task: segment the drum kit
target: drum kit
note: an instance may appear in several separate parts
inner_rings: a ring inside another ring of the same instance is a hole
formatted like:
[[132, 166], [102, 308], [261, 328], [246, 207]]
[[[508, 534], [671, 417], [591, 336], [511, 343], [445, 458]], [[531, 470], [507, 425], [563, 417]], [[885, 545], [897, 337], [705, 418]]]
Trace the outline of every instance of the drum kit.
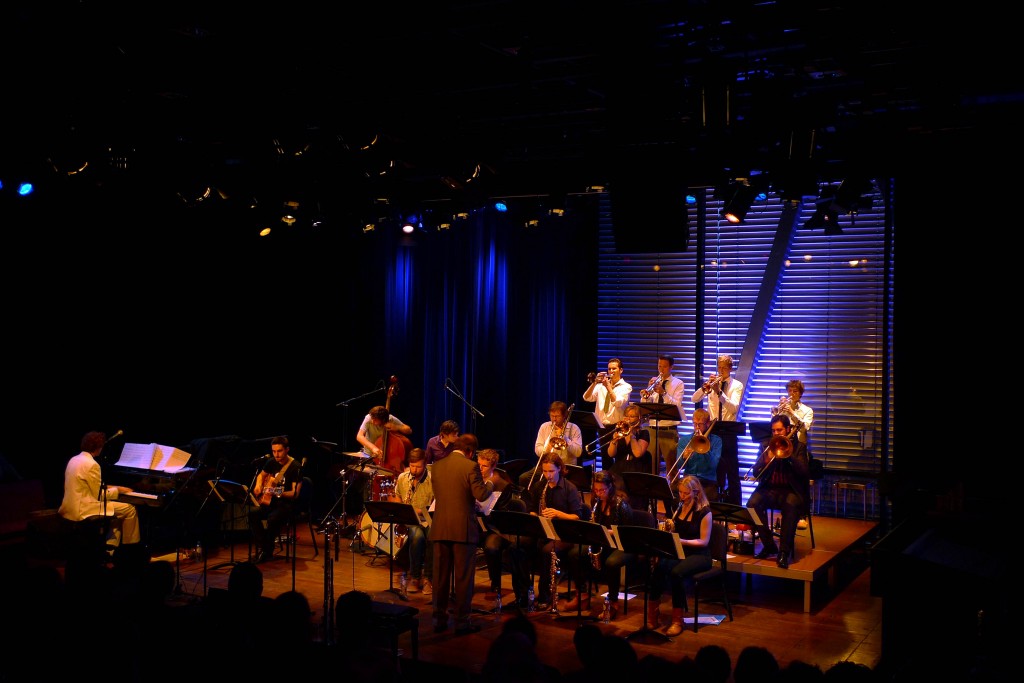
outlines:
[[[347, 459], [347, 463], [342, 467], [338, 480], [343, 482], [342, 495], [339, 501], [346, 512], [350, 509], [344, 498], [352, 494], [358, 506], [355, 525], [353, 530], [366, 545], [387, 551], [390, 547], [391, 524], [374, 524], [363, 509], [363, 501], [389, 501], [394, 493], [397, 473], [377, 463], [370, 455], [360, 452], [341, 452]], [[393, 555], [396, 555], [404, 540], [404, 535], [396, 534]]]

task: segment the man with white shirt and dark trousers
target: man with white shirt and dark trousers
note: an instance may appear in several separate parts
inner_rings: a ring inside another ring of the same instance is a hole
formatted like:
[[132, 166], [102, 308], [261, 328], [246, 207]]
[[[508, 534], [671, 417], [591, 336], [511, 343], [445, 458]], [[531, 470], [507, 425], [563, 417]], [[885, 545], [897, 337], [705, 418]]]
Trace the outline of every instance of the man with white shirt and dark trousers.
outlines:
[[[724, 354], [717, 358], [717, 375], [712, 375], [691, 397], [692, 402], [697, 403], [707, 397], [708, 401], [708, 410], [712, 419], [718, 422], [737, 422], [744, 386], [740, 380], [730, 377], [735, 365], [731, 356]], [[741, 503], [741, 488], [739, 471], [737, 434], [729, 432], [714, 430], [722, 439], [722, 451], [718, 466], [718, 485], [725, 502], [738, 505]]]
[[[683, 403], [685, 388], [683, 380], [671, 374], [675, 359], [671, 356], [662, 354], [658, 358], [658, 375], [649, 381], [650, 389], [641, 391], [641, 403], [653, 403], [677, 406], [677, 412], [685, 421], [685, 410]], [[648, 420], [648, 427], [653, 437], [647, 451], [652, 454], [653, 469], [652, 473], [656, 475], [661, 474], [661, 464], [665, 463], [666, 471], [675, 457], [679, 441], [678, 428], [681, 419], [660, 418], [655, 412]]]
[[607, 372], [596, 373], [591, 379], [591, 383], [583, 395], [583, 400], [595, 403], [594, 415], [598, 426], [598, 435], [601, 439], [616, 429], [617, 424], [625, 419], [624, 411], [629, 402], [632, 386], [622, 378], [623, 367], [620, 358], [611, 358], [607, 364]]

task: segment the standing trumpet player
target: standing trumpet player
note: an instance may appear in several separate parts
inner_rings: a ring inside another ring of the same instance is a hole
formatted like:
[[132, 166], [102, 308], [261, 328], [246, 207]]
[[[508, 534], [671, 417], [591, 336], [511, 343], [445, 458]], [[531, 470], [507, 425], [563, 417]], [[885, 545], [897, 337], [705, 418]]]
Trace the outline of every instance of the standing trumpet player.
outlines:
[[[658, 356], [658, 375], [651, 379], [647, 389], [641, 391], [641, 403], [650, 403], [667, 404], [677, 406], [680, 418], [685, 421], [686, 417], [683, 402], [685, 387], [683, 380], [673, 375], [674, 357], [662, 354]], [[656, 416], [649, 420], [648, 426], [654, 438], [647, 448], [652, 456], [653, 467], [652, 474], [658, 475], [663, 462], [667, 471], [670, 461], [675, 455], [679, 441], [678, 427], [682, 423], [677, 419], [663, 419]]]
[[791, 379], [786, 384], [787, 395], [781, 398], [779, 404], [771, 410], [772, 415], [785, 414], [789, 416], [792, 423], [796, 428], [796, 435], [803, 444], [808, 445], [808, 435], [813, 423], [813, 410], [801, 401], [804, 393], [804, 383], [798, 379]]
[[[730, 375], [735, 366], [732, 357], [723, 353], [717, 360], [717, 374], [710, 377], [692, 396], [692, 402], [697, 403], [707, 397], [709, 412], [712, 418], [720, 422], [734, 422], [738, 420], [739, 407], [742, 399], [744, 384]], [[738, 505], [741, 501], [741, 487], [739, 471], [737, 435], [732, 433], [722, 432], [722, 454], [719, 462], [717, 475], [719, 488], [726, 502]]]
[[598, 425], [599, 439], [611, 432], [624, 417], [624, 410], [628, 403], [633, 387], [622, 378], [623, 367], [620, 358], [611, 358], [607, 364], [607, 372], [597, 373], [590, 378], [590, 385], [583, 395], [583, 400], [595, 403], [594, 415]]

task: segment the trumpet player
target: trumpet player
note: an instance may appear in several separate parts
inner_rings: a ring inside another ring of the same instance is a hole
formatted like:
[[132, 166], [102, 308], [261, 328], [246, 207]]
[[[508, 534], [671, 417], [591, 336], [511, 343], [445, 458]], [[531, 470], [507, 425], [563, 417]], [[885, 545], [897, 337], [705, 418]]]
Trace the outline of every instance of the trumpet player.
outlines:
[[[748, 500], [747, 506], [755, 511], [761, 522], [756, 528], [763, 548], [755, 555], [755, 559], [766, 559], [775, 554], [777, 566], [783, 569], [788, 568], [798, 522], [806, 512], [809, 496], [809, 462], [805, 445], [796, 438], [788, 415], [778, 414], [771, 418], [771, 436], [788, 439], [792, 446], [790, 456], [784, 457], [767, 447], [761, 452], [752, 469], [753, 476], [759, 481], [758, 486]], [[777, 545], [772, 533], [767, 516], [768, 509], [781, 511], [781, 528]]]
[[611, 358], [607, 364], [607, 372], [598, 373], [591, 379], [591, 383], [583, 395], [583, 400], [595, 403], [594, 414], [598, 424], [600, 436], [604, 436], [612, 430], [624, 417], [624, 410], [628, 403], [633, 387], [622, 378], [623, 367], [620, 358]]
[[[564, 401], [555, 401], [550, 404], [548, 414], [550, 419], [540, 425], [535, 442], [535, 453], [539, 459], [549, 453], [557, 453], [565, 464], [575, 465], [582, 453], [583, 448], [582, 439], [582, 431], [576, 424], [569, 422], [569, 410]], [[525, 490], [536, 480], [535, 467], [521, 474], [519, 484]]]
[[663, 354], [658, 356], [658, 375], [651, 379], [647, 389], [641, 391], [641, 403], [651, 403], [666, 404], [677, 407], [678, 418], [668, 418], [660, 416], [656, 411], [649, 418], [648, 427], [654, 438], [648, 447], [652, 457], [652, 474], [658, 475], [663, 461], [667, 470], [671, 458], [675, 455], [679, 441], [678, 427], [686, 418], [683, 402], [685, 387], [683, 380], [673, 375], [674, 357]]
[[[709, 412], [701, 407], [694, 411], [692, 418], [694, 434], [684, 436], [679, 443], [676, 462], [671, 469], [677, 472], [672, 478], [690, 476], [697, 477], [709, 501], [717, 501], [719, 497], [717, 476], [718, 464], [721, 458], [722, 440], [718, 435], [708, 433], [711, 425]], [[707, 438], [710, 446], [706, 453], [695, 452], [692, 441], [695, 434], [700, 434]]]
[[[717, 358], [717, 374], [714, 374], [695, 391], [691, 399], [694, 404], [708, 398], [708, 409], [711, 417], [720, 422], [734, 422], [738, 420], [739, 407], [742, 399], [744, 386], [741, 381], [731, 376], [735, 365], [731, 355], [723, 354]], [[739, 505], [741, 501], [741, 488], [739, 468], [737, 434], [723, 430], [719, 432], [722, 439], [722, 454], [719, 461], [717, 477], [719, 489], [726, 502]]]
[[781, 398], [779, 404], [772, 409], [772, 415], [779, 414], [786, 414], [790, 416], [791, 421], [797, 430], [796, 434], [800, 441], [806, 445], [808, 444], [808, 433], [813, 423], [813, 409], [801, 402], [804, 391], [804, 383], [798, 379], [791, 379], [786, 384], [787, 395]]

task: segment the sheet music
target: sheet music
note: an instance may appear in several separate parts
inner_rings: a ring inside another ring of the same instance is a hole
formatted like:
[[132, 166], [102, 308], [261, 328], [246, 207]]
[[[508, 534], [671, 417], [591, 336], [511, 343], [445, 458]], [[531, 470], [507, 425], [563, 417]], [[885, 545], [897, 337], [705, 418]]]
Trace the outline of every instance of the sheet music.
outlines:
[[190, 454], [174, 447], [166, 446], [154, 443], [147, 444], [131, 443], [126, 442], [123, 446], [121, 454], [115, 465], [140, 469], [154, 470], [172, 473], [181, 471], [191, 458]]
[[476, 502], [477, 511], [484, 516], [490, 515], [490, 514], [503, 492], [495, 490], [488, 498], [481, 502], [479, 501]]
[[552, 521], [545, 517], [537, 515], [545, 532], [546, 537], [550, 540], [561, 540], [554, 528]]

